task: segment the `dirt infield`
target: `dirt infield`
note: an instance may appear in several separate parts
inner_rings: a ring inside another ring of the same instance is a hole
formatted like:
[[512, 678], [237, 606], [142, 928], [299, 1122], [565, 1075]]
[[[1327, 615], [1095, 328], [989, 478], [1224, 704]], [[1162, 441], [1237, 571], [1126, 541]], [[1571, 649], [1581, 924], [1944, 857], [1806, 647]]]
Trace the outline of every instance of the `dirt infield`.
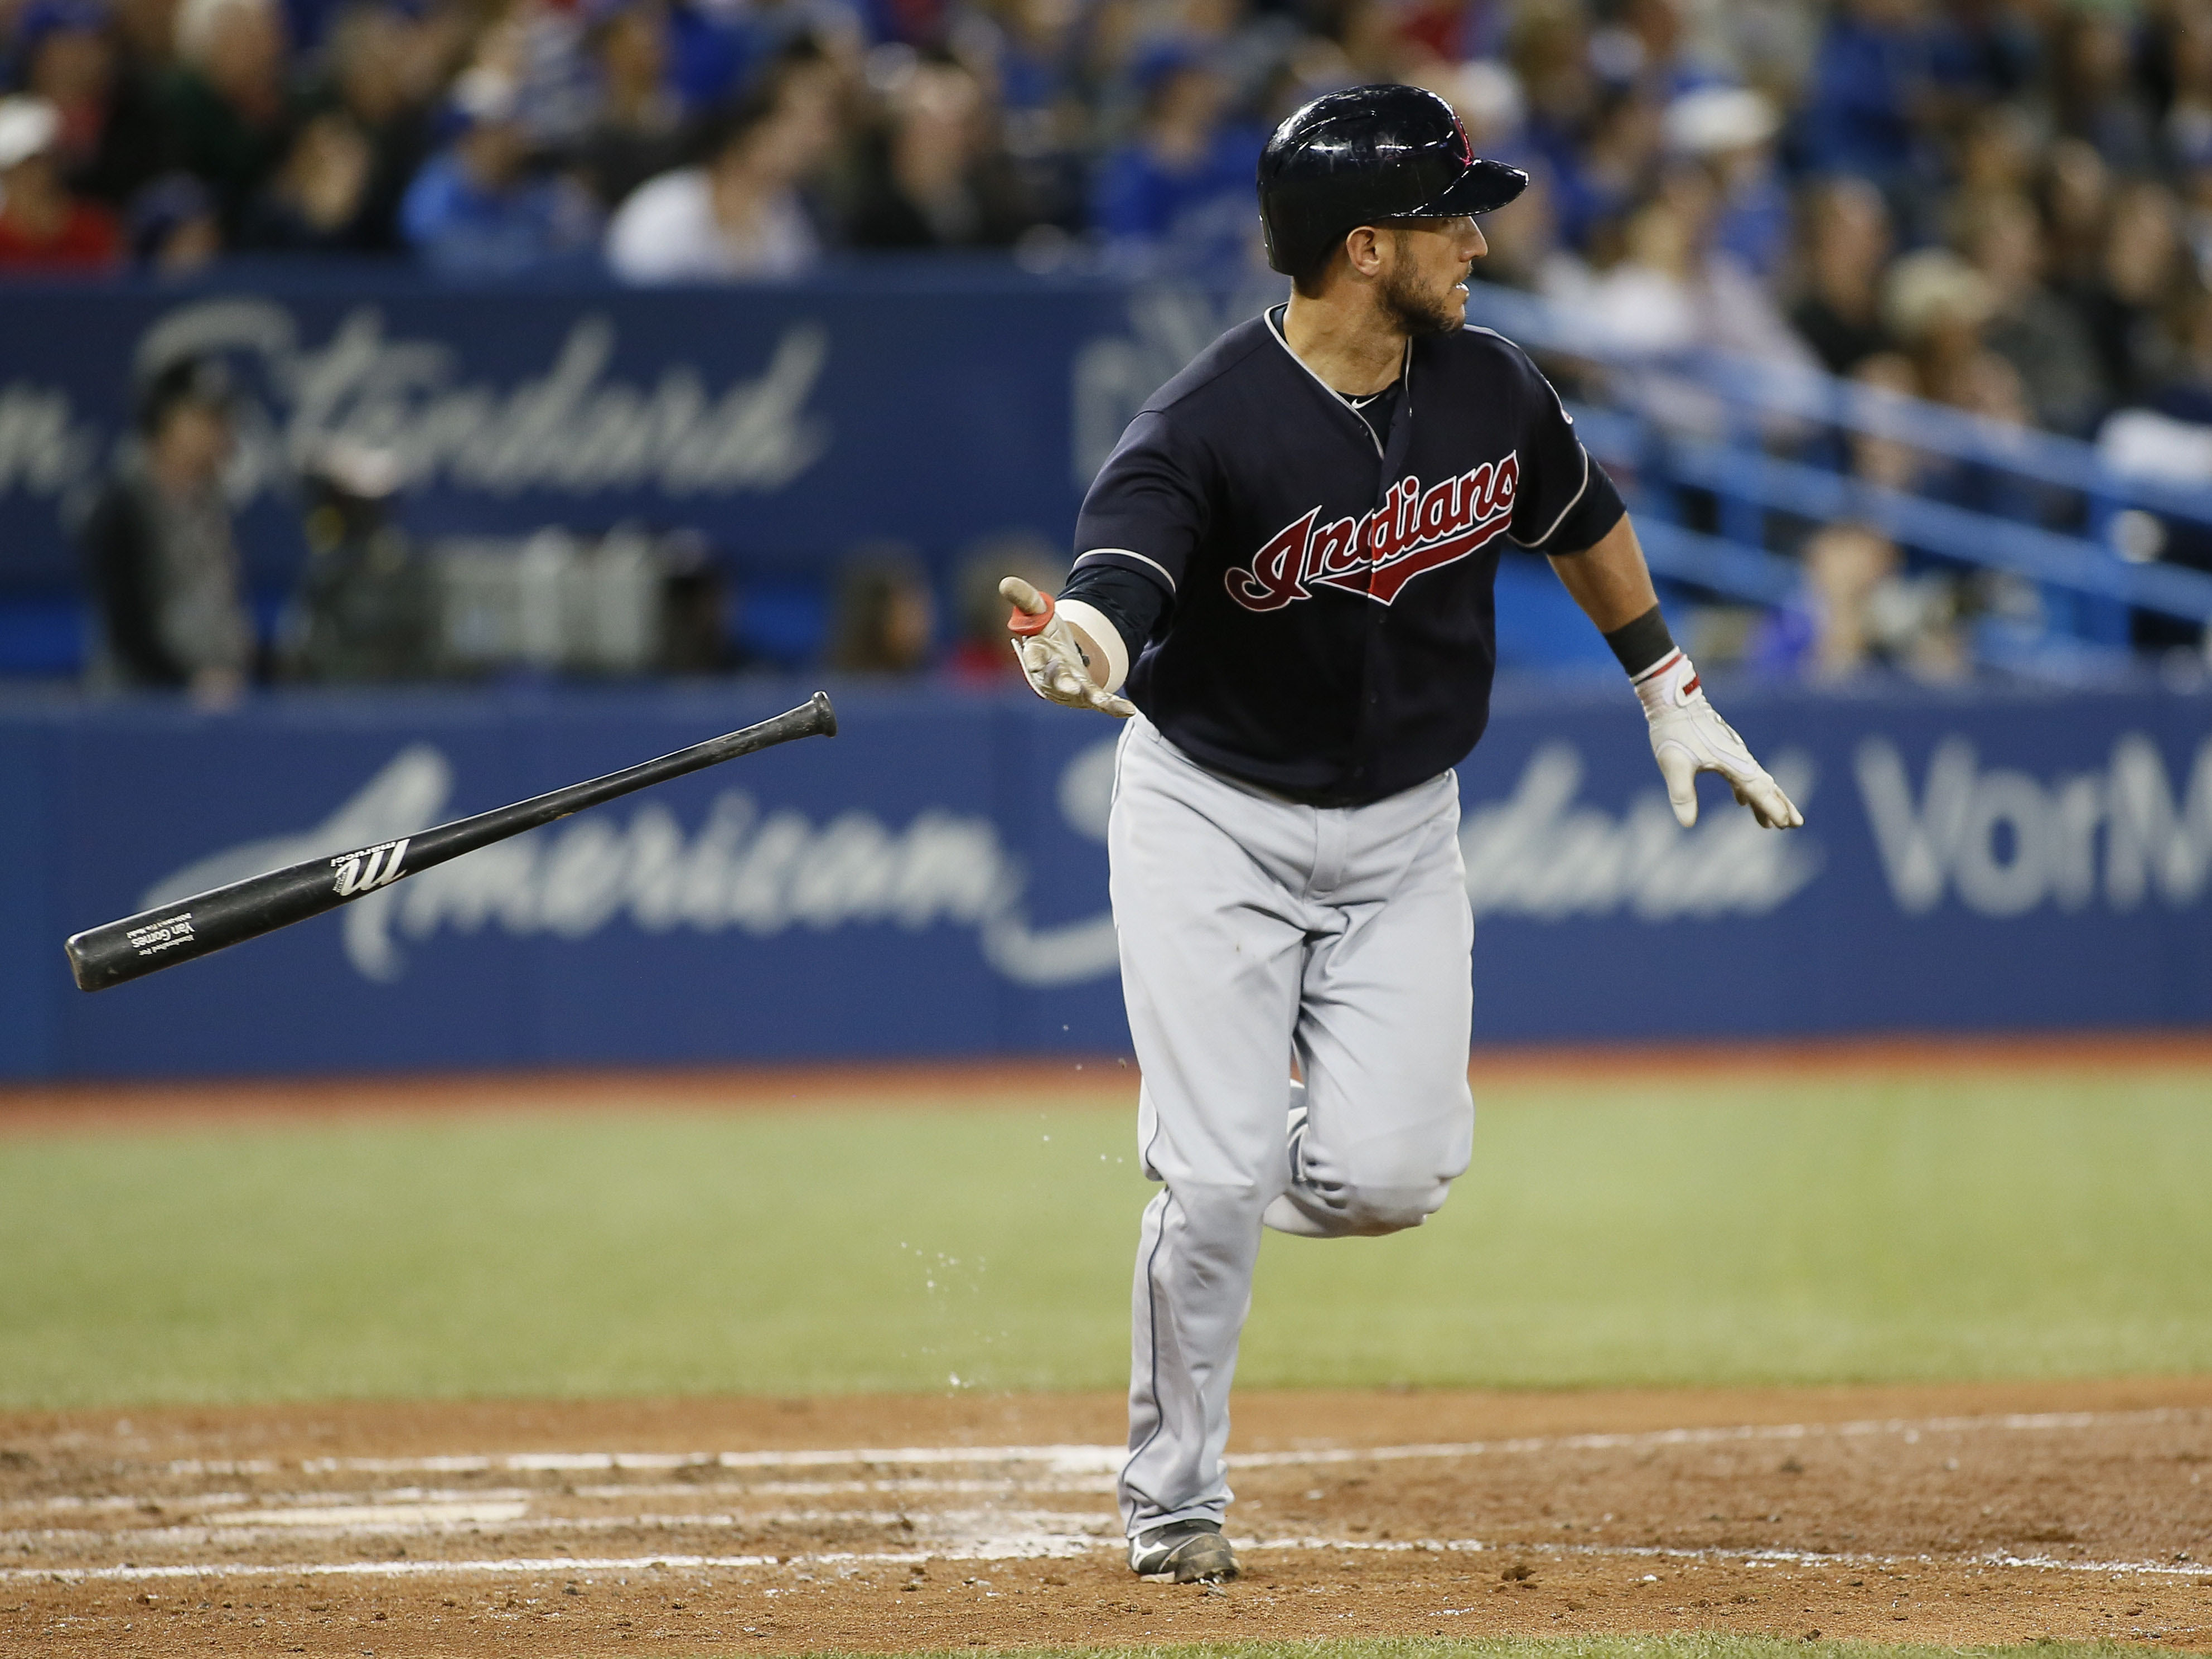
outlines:
[[1717, 1631], [1950, 1643], [2106, 1637], [2212, 1650], [2212, 1377], [2091, 1384], [1583, 1395], [1253, 1394], [1237, 1402], [1234, 1522], [1248, 1576], [1223, 1589], [1140, 1583], [1121, 1566], [1109, 1487], [1121, 1404], [1110, 1396], [866, 1398], [544, 1405], [336, 1406], [0, 1418], [0, 1651], [63, 1654], [511, 1655], [647, 1650], [760, 1653], [1264, 1637]]

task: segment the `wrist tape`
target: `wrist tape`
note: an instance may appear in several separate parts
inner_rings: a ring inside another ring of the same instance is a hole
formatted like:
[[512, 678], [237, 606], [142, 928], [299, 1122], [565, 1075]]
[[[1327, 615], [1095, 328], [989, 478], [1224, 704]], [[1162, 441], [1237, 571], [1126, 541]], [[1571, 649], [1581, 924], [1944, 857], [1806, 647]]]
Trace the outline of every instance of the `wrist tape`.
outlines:
[[1105, 661], [1091, 664], [1093, 680], [1108, 692], [1118, 691], [1126, 679], [1129, 666], [1127, 648], [1115, 622], [1097, 607], [1079, 599], [1063, 599], [1058, 605], [1059, 614], [1072, 626], [1082, 629], [1104, 656]]

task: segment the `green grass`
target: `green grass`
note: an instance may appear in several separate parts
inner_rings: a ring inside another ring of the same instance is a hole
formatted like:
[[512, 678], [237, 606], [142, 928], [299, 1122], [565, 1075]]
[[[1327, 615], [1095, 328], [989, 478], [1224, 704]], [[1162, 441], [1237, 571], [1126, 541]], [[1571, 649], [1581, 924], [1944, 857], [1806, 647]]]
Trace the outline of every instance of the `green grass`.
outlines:
[[[27, 1407], [314, 1398], [830, 1391], [1119, 1387], [1125, 1361], [1129, 1255], [1142, 1200], [1129, 1115], [1073, 1091], [1030, 1109], [825, 1110], [721, 1117], [640, 1104], [623, 1115], [509, 1117], [21, 1136], [0, 1143], [0, 1405]], [[1269, 1237], [1240, 1379], [1249, 1385], [1440, 1384], [1555, 1386], [2051, 1376], [2212, 1370], [2212, 1084], [2199, 1074], [2041, 1073], [2002, 1077], [1517, 1087], [1484, 1100], [1474, 1169], [1429, 1227], [1390, 1239], [1325, 1243]]]

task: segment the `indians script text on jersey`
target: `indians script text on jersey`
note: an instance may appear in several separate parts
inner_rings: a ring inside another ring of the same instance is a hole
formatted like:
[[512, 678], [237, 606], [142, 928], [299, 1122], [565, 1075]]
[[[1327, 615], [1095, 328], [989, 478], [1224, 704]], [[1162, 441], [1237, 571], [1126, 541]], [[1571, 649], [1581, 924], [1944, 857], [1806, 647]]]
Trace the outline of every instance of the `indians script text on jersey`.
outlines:
[[1247, 568], [1232, 568], [1224, 575], [1231, 598], [1249, 611], [1266, 611], [1311, 596], [1310, 584], [1324, 585], [1389, 605], [1415, 576], [1466, 558], [1508, 529], [1520, 475], [1517, 452], [1425, 489], [1417, 476], [1401, 479], [1389, 489], [1381, 507], [1358, 519], [1345, 517], [1317, 528], [1318, 506], [1270, 538]]

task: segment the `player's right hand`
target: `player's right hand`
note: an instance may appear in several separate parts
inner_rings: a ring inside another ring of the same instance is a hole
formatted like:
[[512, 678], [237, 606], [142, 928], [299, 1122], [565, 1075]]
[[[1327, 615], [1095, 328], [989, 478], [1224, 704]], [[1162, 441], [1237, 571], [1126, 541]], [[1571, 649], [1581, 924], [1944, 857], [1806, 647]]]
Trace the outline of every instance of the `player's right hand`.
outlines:
[[1068, 623], [1056, 614], [1052, 599], [1020, 577], [1010, 575], [1001, 580], [998, 591], [1016, 609], [1008, 622], [1015, 653], [1031, 689], [1046, 700], [1072, 707], [1095, 708], [1119, 718], [1128, 718], [1138, 711], [1127, 699], [1104, 690], [1091, 677], [1083, 653]]

